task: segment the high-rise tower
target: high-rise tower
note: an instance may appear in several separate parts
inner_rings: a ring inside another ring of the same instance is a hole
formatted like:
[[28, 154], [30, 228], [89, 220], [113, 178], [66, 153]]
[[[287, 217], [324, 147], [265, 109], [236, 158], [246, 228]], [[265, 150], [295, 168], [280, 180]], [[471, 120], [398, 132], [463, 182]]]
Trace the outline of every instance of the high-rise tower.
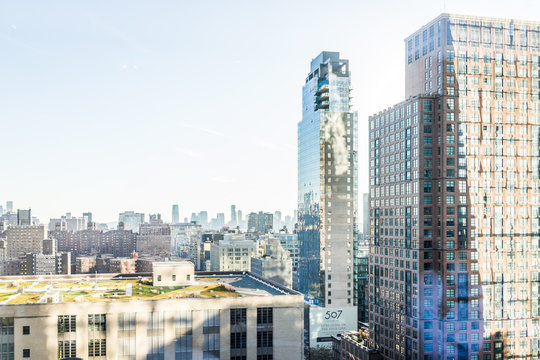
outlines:
[[536, 22], [443, 14], [405, 39], [406, 87], [407, 100], [370, 117], [370, 337], [386, 359], [469, 359], [538, 358], [540, 354], [539, 212], [540, 62], [539, 35], [540, 23]]
[[354, 270], [353, 261], [356, 226], [357, 192], [357, 113], [351, 111], [350, 98], [351, 83], [348, 60], [341, 59], [338, 52], [323, 52], [311, 61], [311, 67], [303, 88], [303, 116], [298, 125], [298, 239], [300, 244], [299, 265], [299, 289], [312, 304], [324, 306], [354, 306], [353, 281]]
[[178, 204], [173, 204], [172, 207], [172, 223], [175, 224], [179, 223], [179, 208]]
[[237, 218], [236, 205], [231, 205], [231, 214], [230, 227], [235, 228], [238, 224]]

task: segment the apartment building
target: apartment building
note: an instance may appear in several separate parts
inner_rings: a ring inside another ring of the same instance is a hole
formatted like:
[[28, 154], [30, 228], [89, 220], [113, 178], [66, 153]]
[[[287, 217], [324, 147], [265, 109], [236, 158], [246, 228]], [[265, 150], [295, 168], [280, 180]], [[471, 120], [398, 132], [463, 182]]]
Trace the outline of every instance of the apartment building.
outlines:
[[374, 115], [369, 118], [370, 184], [369, 204], [370, 218], [370, 339], [386, 359], [484, 359], [523, 358], [538, 359], [540, 354], [539, 259], [539, 194], [540, 78], [539, 22], [442, 14], [405, 39], [406, 100]]

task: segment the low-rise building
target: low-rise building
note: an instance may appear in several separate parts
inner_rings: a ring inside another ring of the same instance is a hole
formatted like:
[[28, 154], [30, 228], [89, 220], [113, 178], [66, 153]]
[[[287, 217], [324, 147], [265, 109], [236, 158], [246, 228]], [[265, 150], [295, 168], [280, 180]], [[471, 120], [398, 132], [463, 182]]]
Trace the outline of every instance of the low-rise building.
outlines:
[[368, 331], [356, 331], [346, 332], [338, 336], [332, 336], [332, 351], [334, 360], [382, 360], [383, 358], [379, 350], [375, 349], [369, 348], [368, 343]]
[[136, 272], [139, 273], [149, 273], [153, 271], [153, 263], [160, 260], [157, 258], [147, 257], [149, 258], [137, 258], [136, 263]]
[[114, 273], [118, 273], [127, 274], [136, 273], [136, 263], [137, 259], [133, 258], [127, 258], [124, 257], [120, 258], [109, 258], [109, 272]]
[[96, 271], [97, 258], [94, 256], [81, 256], [76, 258], [76, 273], [79, 274], [84, 274], [97, 272]]
[[[226, 272], [222, 273], [195, 273], [193, 283], [179, 286], [156, 286], [149, 277], [104, 275], [89, 278], [85, 275], [57, 276], [45, 279], [37, 277], [22, 277], [21, 282], [34, 283], [28, 293], [21, 286], [21, 292], [15, 292], [0, 307], [0, 319], [7, 358], [31, 358], [49, 360], [71, 357], [89, 359], [303, 359], [303, 295], [284, 287], [277, 286], [248, 273]], [[0, 277], [0, 286], [13, 285], [14, 279]], [[48, 286], [39, 286], [42, 281]]]
[[50, 255], [34, 253], [26, 254], [26, 262], [25, 271], [19, 273], [22, 275], [39, 275], [62, 274], [71, 274], [71, 254], [68, 252], [61, 252]]

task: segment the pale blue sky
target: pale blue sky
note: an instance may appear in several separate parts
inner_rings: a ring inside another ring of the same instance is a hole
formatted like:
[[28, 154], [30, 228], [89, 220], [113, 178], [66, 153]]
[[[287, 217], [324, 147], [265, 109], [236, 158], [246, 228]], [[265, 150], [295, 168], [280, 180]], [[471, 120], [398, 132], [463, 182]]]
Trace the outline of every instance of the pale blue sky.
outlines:
[[[367, 175], [367, 116], [404, 99], [402, 39], [443, 11], [444, 1], [187, 1], [33, 1], [0, 1], [0, 150], [0, 203], [13, 199], [17, 208], [29, 207], [43, 221], [69, 211], [78, 215], [90, 209], [97, 221], [115, 221], [119, 211], [161, 212], [168, 221], [171, 204], [179, 202], [181, 219], [193, 211], [225, 212], [228, 218], [230, 203], [244, 210], [280, 210], [290, 214], [296, 206], [296, 128], [301, 116], [301, 89], [311, 61], [321, 50], [339, 51], [350, 60], [354, 90], [353, 105], [360, 115], [360, 176]], [[446, 1], [446, 11], [453, 13], [540, 20], [540, 0], [490, 1]], [[367, 177], [359, 178], [360, 191], [367, 191]]]

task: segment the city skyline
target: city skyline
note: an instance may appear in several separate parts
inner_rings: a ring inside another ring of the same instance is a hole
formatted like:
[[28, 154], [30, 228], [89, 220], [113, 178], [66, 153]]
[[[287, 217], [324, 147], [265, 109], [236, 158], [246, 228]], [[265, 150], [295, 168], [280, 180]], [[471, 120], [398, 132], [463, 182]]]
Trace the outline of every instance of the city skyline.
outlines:
[[[528, 19], [540, 9], [540, 4], [517, 0], [510, 9], [506, 2], [477, 2], [453, 1], [446, 4], [418, 1], [418, 10], [405, 17], [401, 15], [409, 6], [396, 2], [393, 14], [387, 14], [387, 5], [347, 3], [346, 13], [339, 7], [329, 8], [325, 13], [305, 15], [306, 3], [274, 3], [266, 8], [215, 3], [182, 5], [168, 2], [154, 8], [142, 3], [126, 6], [95, 1], [91, 6], [61, 2], [63, 6], [50, 8], [36, 2], [30, 9], [17, 3], [3, 3], [0, 21], [0, 43], [11, 56], [0, 59], [4, 85], [0, 90], [4, 131], [9, 134], [3, 143], [4, 149], [16, 151], [18, 156], [6, 156], [4, 166], [12, 171], [0, 181], [3, 196], [13, 200], [22, 208], [32, 208], [39, 219], [53, 218], [69, 209], [75, 215], [89, 210], [96, 214], [96, 222], [109, 221], [126, 209], [169, 214], [171, 204], [180, 203], [180, 219], [187, 216], [181, 209], [206, 209], [212, 213], [228, 213], [226, 206], [214, 204], [234, 204], [243, 209], [278, 209], [291, 215], [296, 206], [296, 124], [301, 118], [300, 87], [305, 71], [305, 58], [312, 58], [325, 49], [339, 51], [350, 60], [353, 71], [353, 109], [359, 112], [360, 151], [367, 140], [367, 117], [378, 109], [401, 100], [402, 92], [403, 67], [387, 66], [402, 56], [404, 35], [444, 11], [476, 15]], [[367, 152], [359, 152], [359, 169], [368, 168]], [[359, 177], [359, 193], [367, 192], [368, 177]], [[268, 99], [280, 93], [280, 106], [268, 106]], [[279, 85], [272, 75], [278, 71], [283, 74]], [[317, 23], [323, 19], [326, 30], [321, 33]], [[281, 191], [260, 192], [261, 186]], [[385, 69], [384, 73], [366, 71], [374, 68]], [[249, 164], [250, 172], [243, 170]]]
[[[278, 222], [294, 221], [296, 209], [291, 214], [285, 213], [279, 210], [272, 210], [266, 211], [254, 209], [247, 211], [239, 208], [236, 212], [236, 216], [233, 221], [231, 217], [232, 213], [225, 216], [226, 212], [210, 213], [202, 208], [195, 211], [191, 211], [185, 210], [186, 216], [180, 216], [184, 213], [179, 213], [179, 204], [171, 204], [172, 206], [170, 213], [161, 214], [155, 211], [143, 212], [139, 212], [127, 209], [118, 213], [115, 219], [109, 219], [106, 221], [97, 222], [93, 221], [96, 214], [91, 211], [87, 211], [80, 214], [69, 211], [65, 211], [50, 218], [45, 219], [41, 219], [36, 216], [30, 217], [37, 225], [37, 223], [46, 225], [49, 221], [56, 220], [60, 218], [79, 219], [86, 218], [87, 222], [93, 222], [106, 225], [117, 224], [121, 221], [120, 219], [124, 213], [138, 214], [144, 216], [145, 220], [149, 221], [152, 216], [156, 215], [166, 223], [170, 224], [194, 222], [193, 217], [197, 218], [197, 224], [200, 220], [199, 218], [203, 213], [207, 218], [205, 224], [211, 220], [216, 220], [216, 217], [223, 216], [224, 227], [234, 227], [247, 224], [247, 218], [250, 214], [263, 213], [268, 213], [274, 215], [279, 214]], [[8, 211], [2, 204], [0, 199], [0, 220], [3, 214], [14, 216], [16, 221], [20, 212], [28, 216], [30, 211], [33, 212], [32, 208], [26, 209], [17, 208], [17, 204], [12, 201], [7, 202], [15, 205], [12, 210]], [[175, 217], [175, 211], [179, 221], [174, 221]], [[241, 216], [242, 223], [239, 222]], [[230, 206], [235, 208], [235, 205]]]

